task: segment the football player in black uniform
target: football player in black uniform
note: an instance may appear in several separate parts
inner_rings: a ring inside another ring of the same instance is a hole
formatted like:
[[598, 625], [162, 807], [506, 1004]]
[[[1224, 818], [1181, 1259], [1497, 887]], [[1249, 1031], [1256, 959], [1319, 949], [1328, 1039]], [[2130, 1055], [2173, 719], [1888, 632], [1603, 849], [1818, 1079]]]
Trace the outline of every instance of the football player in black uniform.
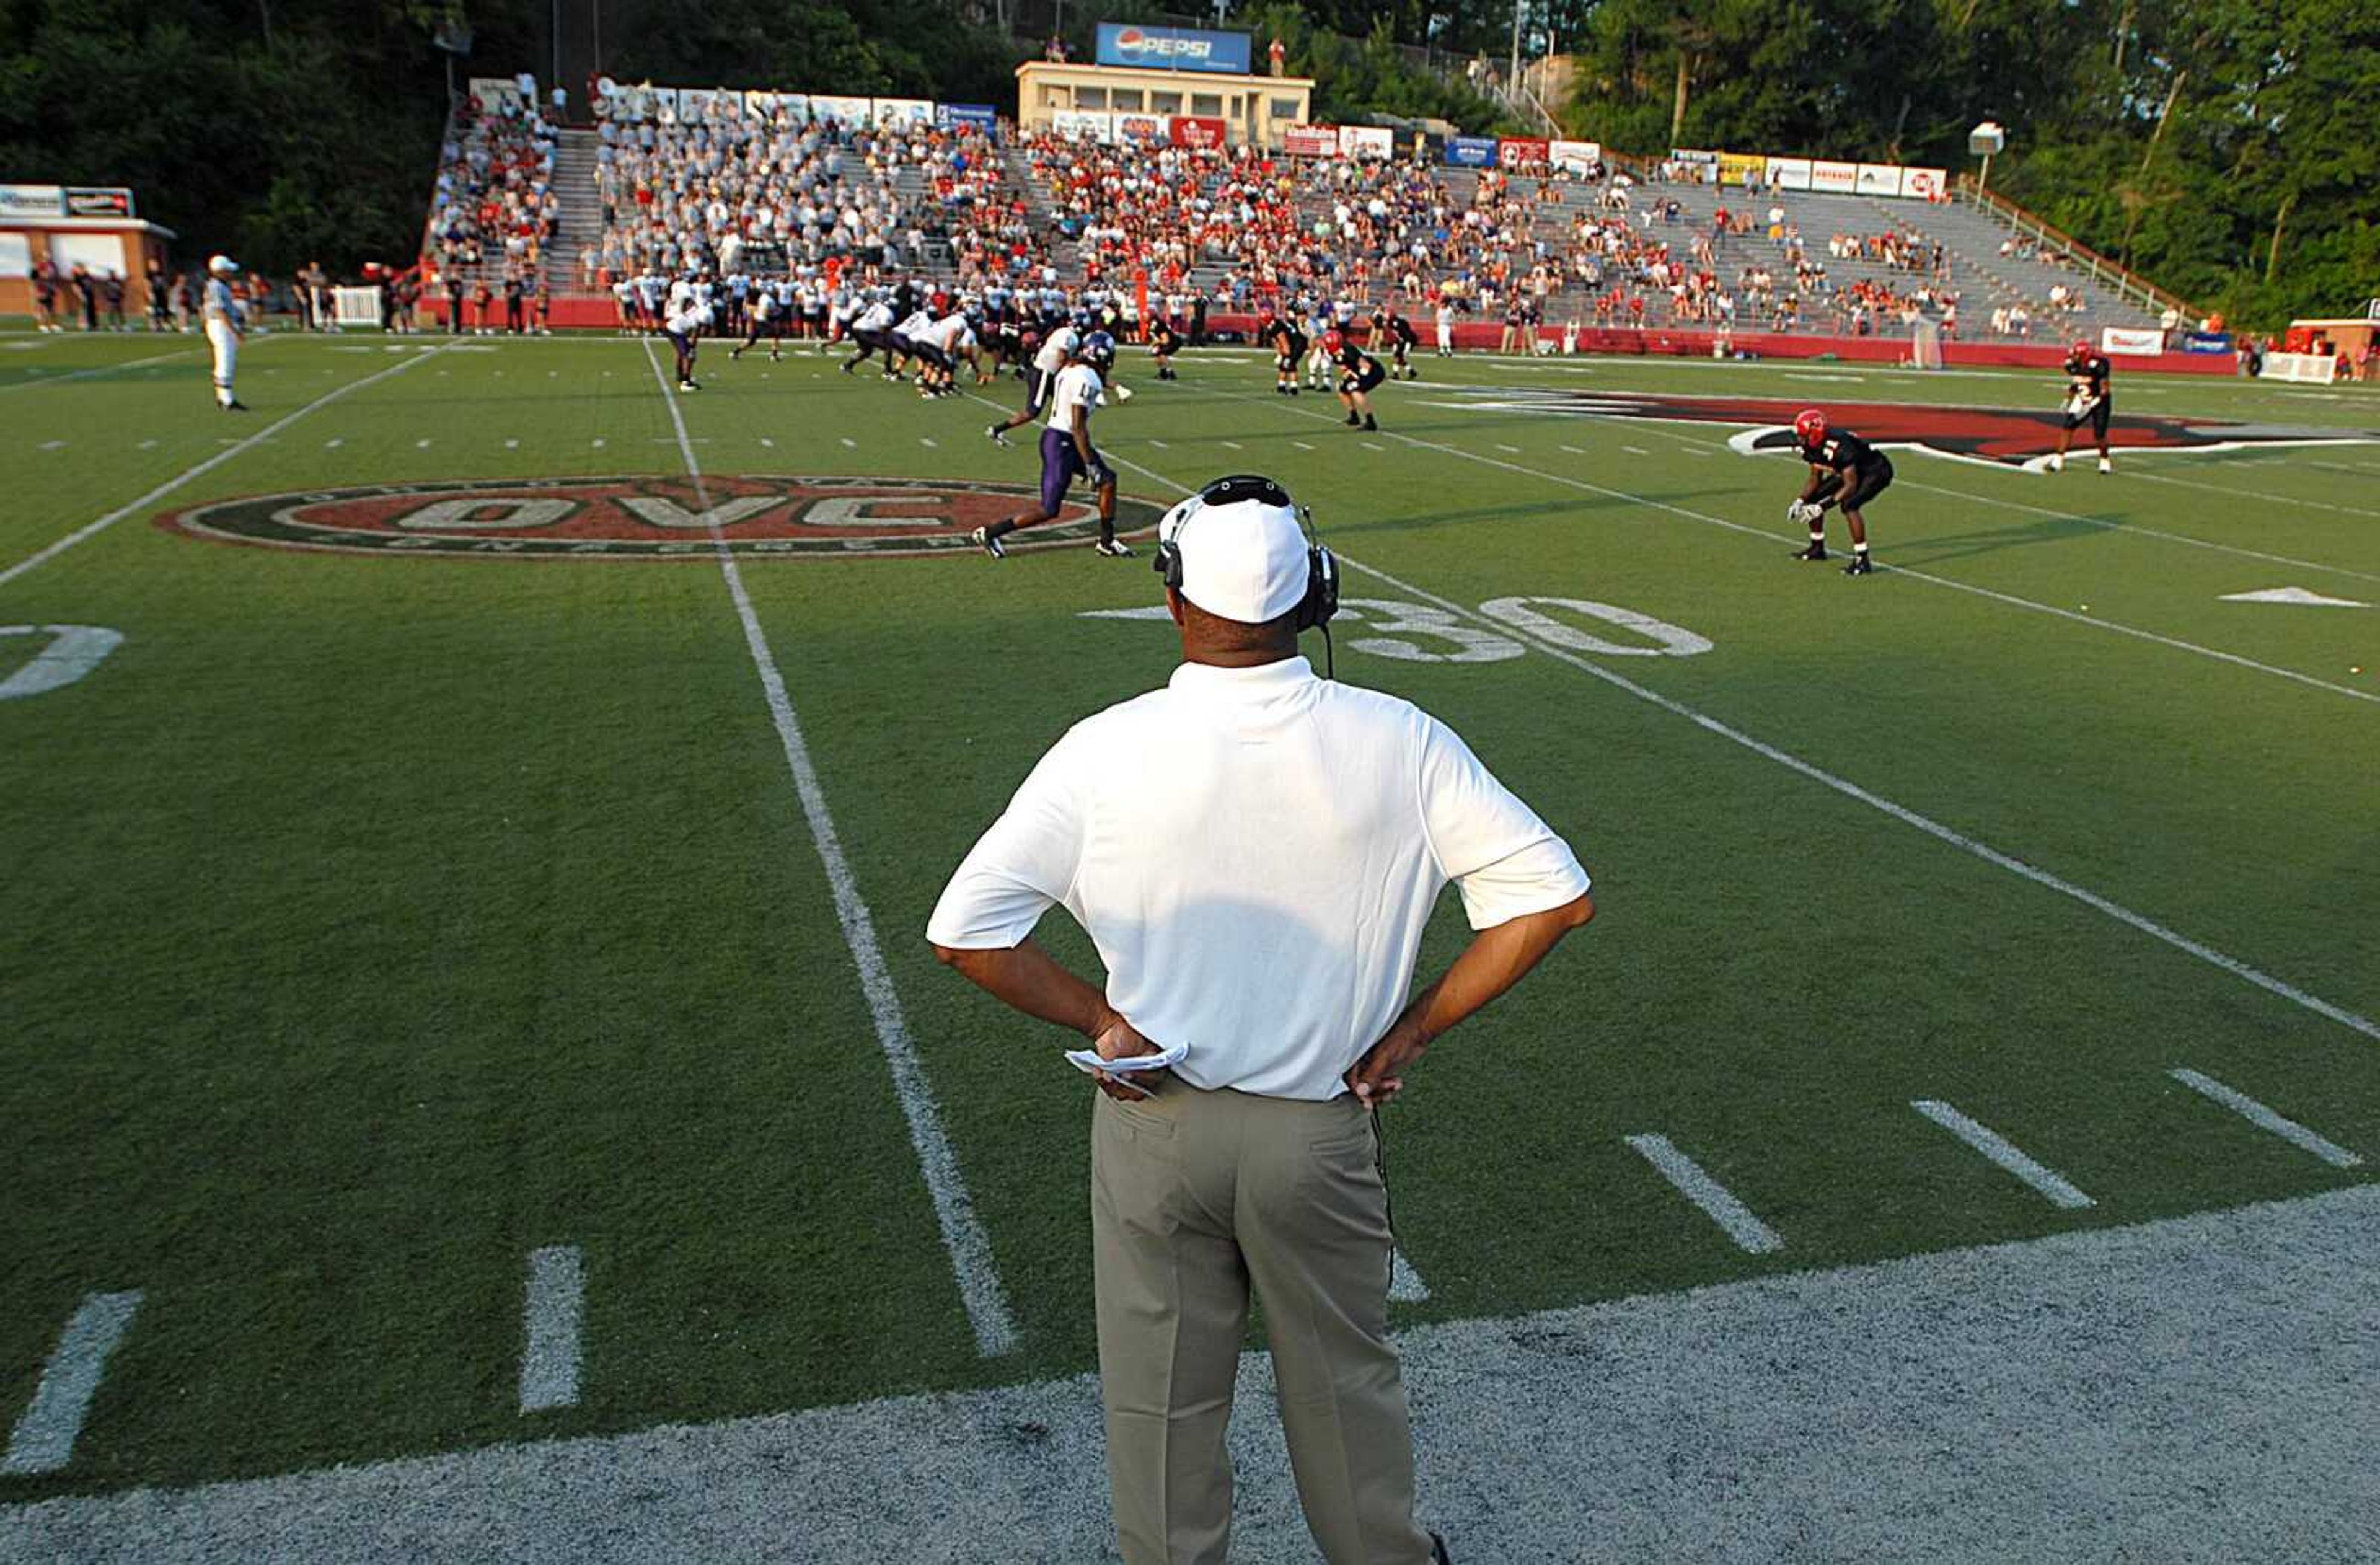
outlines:
[[1390, 369], [1390, 379], [1418, 379], [1418, 370], [1409, 362], [1409, 350], [1418, 344], [1418, 336], [1413, 325], [1398, 309], [1392, 299], [1384, 303], [1371, 314], [1370, 347], [1379, 348], [1384, 338], [1392, 354]]
[[1342, 330], [1333, 329], [1325, 335], [1324, 347], [1341, 372], [1338, 388], [1339, 397], [1347, 412], [1344, 423], [1377, 432], [1378, 427], [1368, 396], [1388, 376], [1379, 362], [1354, 344]]
[[1298, 394], [1297, 377], [1298, 368], [1309, 346], [1308, 341], [1289, 318], [1267, 316], [1260, 325], [1261, 341], [1276, 353], [1276, 393], [1293, 397]]
[[2057, 453], [2045, 465], [2050, 472], [2061, 471], [2073, 431], [2087, 421], [2090, 425], [2099, 452], [2099, 472], [2112, 473], [2107, 434], [2111, 412], [2110, 361], [2105, 355], [2095, 350], [2087, 340], [2077, 340], [2070, 347], [2063, 367], [2068, 379], [2068, 392]]
[[1828, 558], [1825, 544], [1824, 512], [1830, 505], [1840, 505], [1848, 524], [1853, 548], [1853, 561], [1844, 568], [1847, 576], [1869, 575], [1872, 568], [1862, 507], [1891, 483], [1894, 470], [1883, 454], [1848, 431], [1831, 429], [1824, 413], [1815, 407], [1799, 412], [1793, 425], [1798, 455], [1810, 469], [1802, 493], [1789, 507], [1789, 519], [1807, 524], [1810, 544], [1793, 557], [1802, 561], [1823, 561]]
[[1150, 332], [1150, 354], [1156, 368], [1156, 378], [1160, 381], [1179, 380], [1172, 363], [1173, 356], [1181, 351], [1184, 345], [1184, 340], [1170, 320], [1160, 316]]

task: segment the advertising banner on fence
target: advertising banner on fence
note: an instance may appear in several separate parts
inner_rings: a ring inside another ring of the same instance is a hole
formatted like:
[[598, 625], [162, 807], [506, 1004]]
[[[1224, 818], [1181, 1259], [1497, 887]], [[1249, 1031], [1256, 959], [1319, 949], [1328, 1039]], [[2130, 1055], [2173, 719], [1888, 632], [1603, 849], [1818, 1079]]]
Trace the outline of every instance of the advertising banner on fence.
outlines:
[[1861, 195], [1899, 197], [1902, 170], [1897, 165], [1883, 165], [1862, 164], [1857, 166], [1854, 189]]
[[1563, 140], [1553, 140], [1548, 143], [1549, 156], [1554, 164], [1575, 173], [1585, 173], [1602, 162], [1602, 148], [1597, 142]]
[[1791, 190], [1809, 190], [1812, 187], [1812, 160], [1805, 158], [1786, 158], [1773, 157], [1768, 159], [1766, 174], [1767, 181], [1772, 188]]
[[1445, 144], [1445, 161], [1448, 165], [1479, 168], [1494, 166], [1498, 156], [1498, 141], [1492, 138], [1454, 136], [1447, 138]]
[[131, 190], [122, 188], [68, 188], [65, 193], [65, 209], [67, 215], [79, 217], [106, 217], [130, 219], [134, 216], [134, 202]]
[[1062, 137], [1075, 140], [1109, 141], [1112, 135], [1112, 119], [1109, 114], [1092, 111], [1062, 111], [1053, 112], [1052, 129]]
[[1815, 192], [1850, 193], [1856, 189], [1858, 164], [1814, 159], [1810, 166], [1811, 170], [1809, 188]]
[[0, 184], [0, 217], [61, 216], [65, 211], [64, 192], [61, 187], [51, 185]]
[[1170, 117], [1169, 131], [1173, 145], [1203, 150], [1221, 149], [1226, 145], [1228, 127], [1224, 119], [1214, 116], [1175, 115]]
[[895, 98], [877, 98], [872, 100], [873, 124], [878, 127], [930, 127], [934, 123], [934, 103], [929, 100]]
[[971, 128], [990, 136], [995, 132], [997, 125], [997, 112], [992, 104], [942, 103], [937, 107], [937, 125], [945, 129]]
[[1718, 182], [1723, 185], [1742, 187], [1747, 183], [1747, 175], [1757, 177], [1765, 175], [1767, 160], [1765, 154], [1743, 154], [1721, 152], [1718, 155]]
[[1290, 155], [1328, 157], [1337, 155], [1339, 144], [1339, 127], [1326, 125], [1309, 125], [1296, 124], [1284, 127], [1284, 149]]
[[2183, 336], [2181, 346], [2182, 352], [2196, 354], [2227, 355], [2235, 352], [2234, 341], [2228, 333], [2190, 332]]
[[1120, 113], [1113, 115], [1113, 137], [1116, 141], [1135, 143], [1162, 142], [1170, 140], [1168, 116], [1142, 114]]
[[1670, 159], [1691, 177], [1694, 170], [1700, 170], [1706, 179], [1718, 164], [1718, 153], [1710, 150], [1673, 149]]
[[1507, 137], [1498, 139], [1498, 164], [1506, 168], [1545, 164], [1549, 159], [1549, 142], [1545, 139]]
[[1367, 159], [1387, 160], [1393, 156], [1393, 133], [1386, 127], [1342, 127], [1339, 131], [1339, 150], [1342, 155], [1353, 159]]
[[677, 113], [681, 123], [712, 122], [721, 117], [722, 92], [709, 89], [686, 89], [678, 91]]
[[871, 123], [871, 103], [868, 98], [812, 94], [809, 100], [812, 115], [817, 121], [855, 127], [865, 127]]
[[1902, 170], [1900, 195], [1906, 198], [1932, 200], [1942, 199], [1948, 192], [1947, 172], [1943, 169], [1909, 167]]
[[1248, 74], [1251, 65], [1250, 36], [1244, 33], [1157, 27], [1128, 23], [1102, 22], [1097, 30], [1096, 63], [1099, 65], [1223, 73]]
[[2112, 355], [2154, 356], [2163, 352], [2163, 333], [2154, 328], [2103, 327], [2100, 335], [2100, 345], [2102, 352]]

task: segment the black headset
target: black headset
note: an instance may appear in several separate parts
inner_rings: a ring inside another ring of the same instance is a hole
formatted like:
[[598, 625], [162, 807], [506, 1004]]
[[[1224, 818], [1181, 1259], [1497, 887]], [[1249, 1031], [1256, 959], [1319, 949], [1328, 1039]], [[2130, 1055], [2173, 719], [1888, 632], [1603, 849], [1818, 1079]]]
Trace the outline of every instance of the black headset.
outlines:
[[[1200, 508], [1254, 500], [1271, 506], [1288, 508], [1298, 516], [1307, 540], [1307, 588], [1293, 613], [1293, 628], [1298, 632], [1325, 627], [1337, 610], [1340, 588], [1337, 561], [1314, 535], [1310, 510], [1297, 507], [1286, 491], [1272, 479], [1257, 475], [1232, 475], [1213, 480], [1196, 492]], [[1192, 510], [1176, 528], [1171, 540], [1160, 537], [1153, 567], [1172, 591], [1182, 592], [1184, 576], [1181, 540], [1197, 511]]]

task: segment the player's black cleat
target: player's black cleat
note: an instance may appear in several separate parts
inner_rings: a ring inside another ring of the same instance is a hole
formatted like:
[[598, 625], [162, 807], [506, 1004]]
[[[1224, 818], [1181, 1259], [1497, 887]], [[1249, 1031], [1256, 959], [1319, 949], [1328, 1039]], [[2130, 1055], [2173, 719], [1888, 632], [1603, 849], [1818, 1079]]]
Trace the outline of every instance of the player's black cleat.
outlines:
[[1366, 415], [1364, 419], [1363, 428], [1366, 432], [1378, 432], [1378, 426], [1374, 416]]
[[1803, 550], [1795, 552], [1792, 558], [1798, 561], [1814, 562], [1824, 562], [1829, 557], [1823, 544], [1814, 542]]
[[1351, 411], [1346, 417], [1343, 421], [1346, 426], [1352, 428], [1358, 427], [1361, 422], [1357, 415]]
[[984, 527], [978, 527], [967, 534], [969, 541], [980, 548], [988, 557], [997, 559], [1004, 558], [1005, 551], [1000, 540], [990, 537]]
[[1854, 555], [1852, 561], [1843, 568], [1846, 576], [1861, 576], [1873, 573], [1873, 567], [1869, 557], [1864, 552]]
[[220, 405], [223, 411], [237, 412], [248, 412], [251, 409], [245, 404], [235, 399], [229, 402]]

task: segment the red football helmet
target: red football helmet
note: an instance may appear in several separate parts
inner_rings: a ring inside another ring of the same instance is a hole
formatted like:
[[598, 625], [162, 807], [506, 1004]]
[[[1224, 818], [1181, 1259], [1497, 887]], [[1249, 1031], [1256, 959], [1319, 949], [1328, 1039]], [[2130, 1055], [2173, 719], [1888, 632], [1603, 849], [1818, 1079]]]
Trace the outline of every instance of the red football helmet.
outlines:
[[1803, 446], [1814, 446], [1822, 442], [1828, 432], [1828, 423], [1826, 415], [1818, 408], [1807, 408], [1799, 413], [1792, 423], [1796, 438]]
[[1323, 339], [1325, 352], [1336, 358], [1343, 349], [1345, 340], [1342, 332], [1334, 328], [1325, 333]]
[[2091, 343], [2084, 339], [2078, 339], [2070, 346], [2069, 358], [2077, 360], [2087, 358], [2094, 350]]

